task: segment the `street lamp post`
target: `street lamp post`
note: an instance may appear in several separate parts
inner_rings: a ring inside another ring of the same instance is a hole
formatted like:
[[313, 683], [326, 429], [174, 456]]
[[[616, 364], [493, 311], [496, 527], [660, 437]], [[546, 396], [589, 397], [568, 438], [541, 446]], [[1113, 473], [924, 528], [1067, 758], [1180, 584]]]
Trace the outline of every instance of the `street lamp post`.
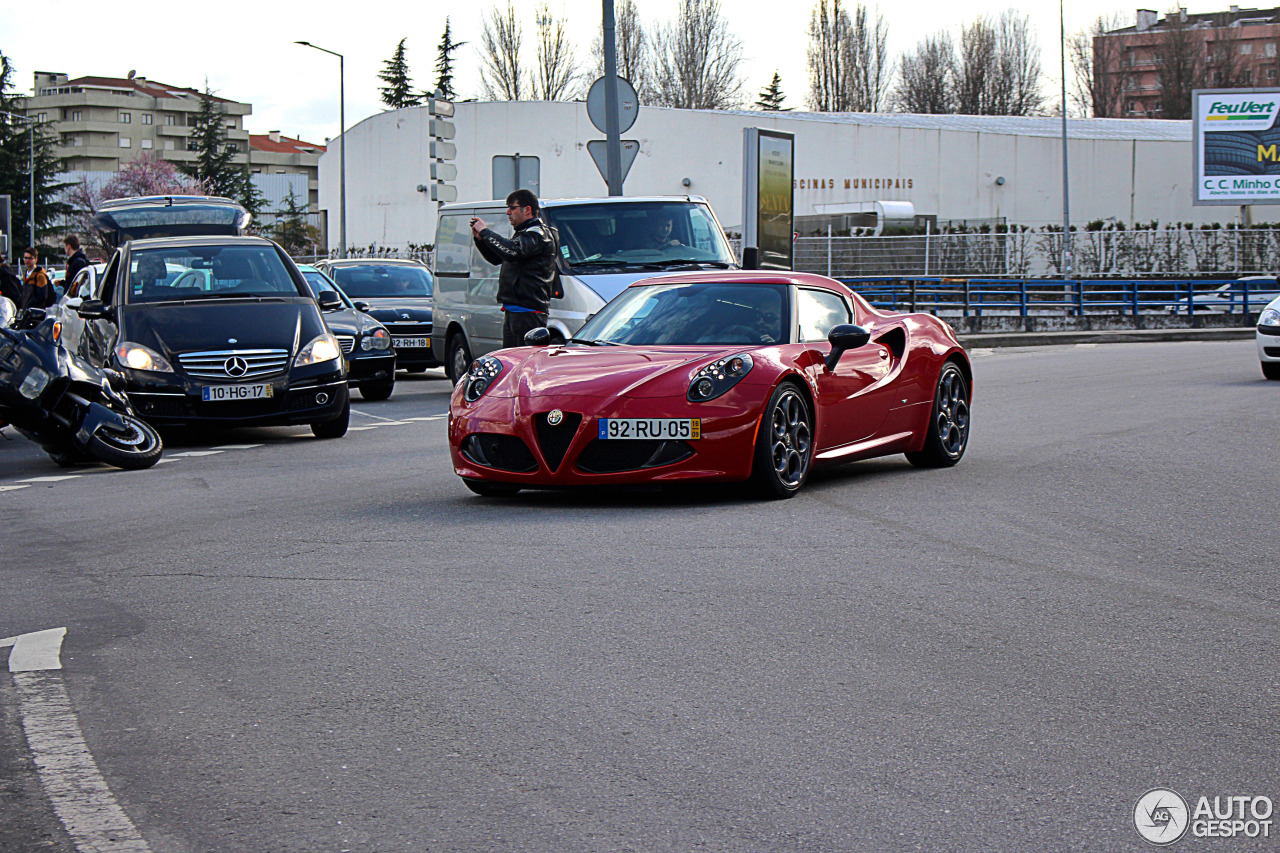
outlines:
[[1072, 244], [1070, 228], [1067, 116], [1067, 105], [1066, 60], [1065, 19], [1063, 10], [1064, 0], [1060, 0], [1060, 39], [1062, 94], [1062, 145], [1063, 177], [1063, 275], [1064, 279], [1071, 279], [1071, 256]]
[[29, 129], [30, 137], [29, 172], [29, 245], [34, 247], [36, 243], [35, 226], [35, 207], [34, 203], [35, 171], [34, 162], [35, 140], [35, 127], [38, 122], [36, 119], [8, 112], [1, 113], [8, 118], [27, 122], [31, 125]]
[[340, 240], [339, 253], [342, 258], [347, 257], [346, 202], [345, 133], [345, 101], [344, 78], [344, 58], [342, 54], [317, 46], [305, 40], [300, 40], [295, 43], [324, 52], [339, 58], [340, 80]]

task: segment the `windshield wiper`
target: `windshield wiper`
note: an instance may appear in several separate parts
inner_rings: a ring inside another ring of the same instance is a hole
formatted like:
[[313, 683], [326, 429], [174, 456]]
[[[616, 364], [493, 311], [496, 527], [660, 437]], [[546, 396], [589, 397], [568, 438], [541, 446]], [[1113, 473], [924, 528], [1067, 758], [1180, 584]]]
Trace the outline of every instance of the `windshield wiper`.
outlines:
[[619, 344], [614, 342], [602, 339], [589, 340], [578, 338], [570, 338], [569, 342], [582, 344], [590, 346], [618, 346]]
[[615, 260], [613, 261], [593, 261], [570, 264], [572, 269], [577, 270], [588, 268], [635, 269], [650, 270], [662, 270], [664, 266], [660, 264], [649, 262], [638, 262]]
[[720, 269], [729, 269], [732, 265], [726, 262], [698, 259], [672, 259], [661, 261], [663, 266], [679, 264], [684, 265], [689, 265], [708, 266]]

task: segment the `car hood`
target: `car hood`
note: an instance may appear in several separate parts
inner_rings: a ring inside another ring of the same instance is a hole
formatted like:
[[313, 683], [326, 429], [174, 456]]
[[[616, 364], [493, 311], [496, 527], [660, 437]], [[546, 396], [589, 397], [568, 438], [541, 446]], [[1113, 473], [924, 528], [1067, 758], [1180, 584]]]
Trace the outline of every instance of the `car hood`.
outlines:
[[360, 334], [360, 324], [359, 313], [353, 309], [346, 309], [338, 311], [322, 312], [324, 319], [330, 330], [336, 334], [354, 336]]
[[715, 359], [754, 350], [745, 346], [619, 347], [568, 347], [555, 346], [538, 349], [527, 356], [524, 348], [497, 353], [508, 366], [506, 373], [489, 393], [498, 396], [538, 397], [544, 395], [642, 398], [684, 396], [694, 372]]
[[161, 303], [125, 306], [121, 317], [120, 338], [150, 347], [165, 355], [193, 352], [256, 349], [287, 349], [292, 353], [326, 330], [316, 304], [309, 299], [252, 301], [177, 303]]
[[366, 302], [369, 306], [368, 314], [383, 323], [402, 323], [406, 322], [427, 323], [432, 321], [431, 299], [427, 298], [375, 298], [353, 297], [353, 301]]

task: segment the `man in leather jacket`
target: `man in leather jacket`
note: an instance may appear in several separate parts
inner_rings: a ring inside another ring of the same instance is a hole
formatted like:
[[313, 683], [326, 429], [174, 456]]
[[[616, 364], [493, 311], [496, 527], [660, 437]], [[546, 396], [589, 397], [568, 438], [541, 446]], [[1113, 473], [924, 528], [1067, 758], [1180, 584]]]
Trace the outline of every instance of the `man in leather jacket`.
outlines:
[[539, 219], [540, 206], [537, 197], [528, 189], [519, 189], [507, 197], [507, 214], [514, 231], [511, 239], [505, 239], [488, 228], [484, 220], [475, 217], [471, 221], [474, 241], [482, 256], [491, 263], [500, 265], [497, 299], [504, 311], [503, 347], [522, 346], [525, 332], [546, 325], [556, 271], [555, 254], [555, 239], [550, 228]]

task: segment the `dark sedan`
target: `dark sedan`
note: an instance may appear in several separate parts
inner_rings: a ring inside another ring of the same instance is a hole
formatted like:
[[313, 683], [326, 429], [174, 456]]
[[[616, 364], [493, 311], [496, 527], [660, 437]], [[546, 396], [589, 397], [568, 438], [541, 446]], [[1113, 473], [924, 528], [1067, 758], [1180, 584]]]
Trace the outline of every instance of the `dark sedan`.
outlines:
[[391, 396], [395, 381], [396, 353], [391, 347], [391, 335], [383, 325], [357, 308], [333, 280], [312, 266], [300, 265], [299, 269], [317, 298], [326, 291], [338, 294], [344, 305], [324, 312], [325, 321], [338, 340], [347, 362], [349, 385], [358, 388], [363, 399], [373, 401], [386, 400]]
[[392, 259], [346, 259], [319, 261], [316, 267], [337, 282], [347, 296], [358, 306], [367, 305], [368, 313], [386, 326], [392, 337], [397, 356], [397, 368], [418, 372], [442, 364], [431, 348], [433, 279], [429, 269], [416, 261]]

